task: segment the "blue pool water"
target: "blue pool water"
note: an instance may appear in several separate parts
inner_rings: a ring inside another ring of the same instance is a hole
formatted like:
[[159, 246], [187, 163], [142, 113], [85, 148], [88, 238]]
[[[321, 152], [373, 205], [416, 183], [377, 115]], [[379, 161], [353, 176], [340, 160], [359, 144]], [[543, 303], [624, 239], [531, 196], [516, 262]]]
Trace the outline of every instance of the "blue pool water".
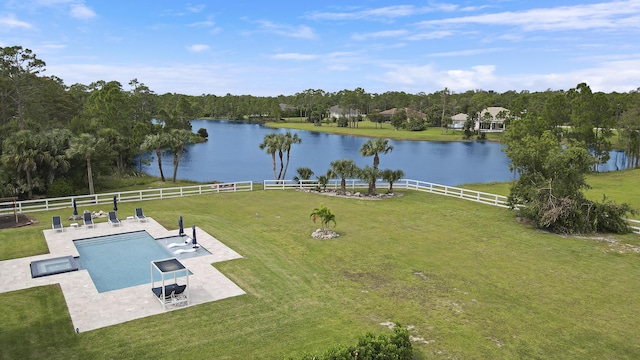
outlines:
[[[156, 240], [145, 231], [132, 232], [73, 241], [79, 253], [79, 258], [82, 268], [87, 269], [98, 291], [105, 292], [140, 285], [151, 283], [151, 261], [177, 257], [178, 259], [209, 254], [202, 246], [195, 252], [184, 253], [176, 255], [173, 251], [181, 247], [167, 249], [165, 246], [173, 242], [183, 241], [179, 237]], [[159, 279], [161, 275], [157, 271], [153, 278]]]

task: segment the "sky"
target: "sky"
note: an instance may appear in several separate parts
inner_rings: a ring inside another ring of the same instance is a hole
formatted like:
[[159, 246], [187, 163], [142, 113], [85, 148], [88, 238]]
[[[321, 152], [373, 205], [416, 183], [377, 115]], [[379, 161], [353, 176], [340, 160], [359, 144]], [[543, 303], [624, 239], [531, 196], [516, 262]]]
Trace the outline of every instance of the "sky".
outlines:
[[96, 81], [119, 81], [127, 91], [130, 80], [136, 79], [156, 93], [274, 96], [295, 94], [310, 89], [321, 89], [328, 92], [361, 88], [370, 94], [394, 91], [433, 93], [447, 88], [457, 93], [470, 90], [521, 91], [567, 90], [585, 81], [593, 91], [626, 92], [640, 88], [640, 0], [559, 1], [491, 0], [470, 1], [360, 0], [233, 1], [103, 0], [2, 0], [0, 4], [0, 47], [17, 45], [30, 49], [47, 64], [44, 75], [60, 77], [67, 86], [77, 83], [88, 85]]

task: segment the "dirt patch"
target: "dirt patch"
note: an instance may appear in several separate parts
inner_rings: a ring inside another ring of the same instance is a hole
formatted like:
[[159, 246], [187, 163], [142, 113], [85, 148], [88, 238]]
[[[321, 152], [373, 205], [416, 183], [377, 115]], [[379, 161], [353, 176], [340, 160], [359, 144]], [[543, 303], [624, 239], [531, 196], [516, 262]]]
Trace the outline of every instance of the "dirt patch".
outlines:
[[23, 214], [18, 214], [17, 218], [13, 215], [4, 215], [0, 216], [0, 229], [15, 228], [30, 225], [36, 222]]
[[640, 253], [640, 246], [626, 243], [623, 242], [619, 239], [614, 236], [605, 234], [597, 234], [599, 235], [587, 236], [576, 236], [576, 238], [580, 238], [590, 240], [607, 244], [609, 248], [609, 251], [618, 253], [623, 254], [636, 253]]

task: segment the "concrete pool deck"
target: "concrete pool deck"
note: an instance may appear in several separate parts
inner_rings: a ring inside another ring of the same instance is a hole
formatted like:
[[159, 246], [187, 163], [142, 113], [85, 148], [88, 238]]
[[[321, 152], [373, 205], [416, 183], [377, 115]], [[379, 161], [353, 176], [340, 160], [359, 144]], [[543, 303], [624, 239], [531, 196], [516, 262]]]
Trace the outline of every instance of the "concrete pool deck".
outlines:
[[[30, 257], [0, 261], [0, 293], [46, 285], [59, 284], [63, 292], [74, 328], [82, 332], [113, 325], [181, 308], [168, 307], [164, 311], [162, 305], [151, 291], [151, 284], [146, 284], [102, 293], [98, 292], [87, 270], [82, 270], [36, 278], [31, 277], [30, 263], [34, 261], [71, 255], [75, 257], [79, 256], [73, 240], [144, 230], [155, 238], [177, 236], [177, 230], [168, 230], [151, 218], [147, 218], [147, 222], [138, 222], [134, 220], [121, 220], [121, 226], [112, 227], [108, 222], [97, 222], [93, 228], [80, 227], [76, 228], [66, 227], [63, 232], [52, 230], [43, 231], [50, 253]], [[212, 254], [180, 260], [192, 273], [189, 277], [189, 303], [187, 307], [245, 294], [243, 290], [213, 267], [212, 263], [242, 258], [243, 257], [201, 229], [196, 226], [198, 242]]]

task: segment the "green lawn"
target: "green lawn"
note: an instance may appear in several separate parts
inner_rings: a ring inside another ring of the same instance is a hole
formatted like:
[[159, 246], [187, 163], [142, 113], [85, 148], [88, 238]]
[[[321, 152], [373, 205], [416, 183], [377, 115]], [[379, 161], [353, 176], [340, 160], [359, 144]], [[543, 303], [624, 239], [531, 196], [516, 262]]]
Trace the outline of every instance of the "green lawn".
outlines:
[[[631, 217], [640, 219], [640, 191], [637, 184], [640, 184], [640, 169], [618, 171], [602, 173], [595, 173], [587, 176], [587, 183], [591, 188], [585, 191], [585, 195], [592, 200], [601, 202], [604, 194], [608, 199], [618, 203], [626, 203], [639, 212], [639, 214]], [[500, 183], [474, 184], [464, 185], [460, 187], [495, 194], [509, 196], [511, 182], [498, 182]]]
[[[178, 215], [183, 215], [187, 224], [197, 224], [246, 258], [214, 265], [248, 294], [75, 335], [59, 286], [51, 286], [0, 294], [1, 359], [171, 358], [278, 359], [353, 341], [367, 331], [388, 332], [380, 323], [394, 320], [413, 327], [411, 335], [425, 339], [414, 343], [418, 358], [498, 359], [502, 358], [605, 359], [640, 358], [637, 318], [640, 309], [639, 254], [613, 252], [607, 243], [591, 239], [565, 237], [543, 233], [517, 223], [512, 211], [438, 195], [402, 190], [402, 197], [380, 201], [345, 199], [292, 191], [261, 191], [207, 195], [186, 198], [120, 204], [121, 213], [133, 213], [133, 208], [143, 206], [145, 213], [169, 228], [176, 229]], [[0, 257], [4, 259], [47, 252], [41, 230], [49, 228], [51, 213], [38, 213], [39, 224], [27, 228], [0, 231]], [[318, 227], [309, 218], [309, 213], [322, 202], [336, 214], [339, 239], [328, 241], [313, 240], [309, 234]], [[637, 247], [640, 242], [637, 234], [614, 238]]]
[[[424, 131], [414, 131], [400, 130], [396, 131], [390, 124], [378, 124], [368, 121], [360, 121], [357, 128], [351, 128], [337, 127], [336, 123], [328, 124], [323, 123], [322, 126], [315, 126], [311, 123], [307, 122], [302, 122], [298, 119], [287, 119], [287, 122], [269, 122], [264, 125], [276, 128], [295, 129], [336, 134], [369, 137], [387, 138], [401, 140], [419, 140], [442, 141], [464, 141], [462, 130], [449, 130], [448, 133], [440, 128], [429, 128]], [[495, 141], [499, 141], [501, 134], [492, 134], [487, 134], [487, 139]]]

